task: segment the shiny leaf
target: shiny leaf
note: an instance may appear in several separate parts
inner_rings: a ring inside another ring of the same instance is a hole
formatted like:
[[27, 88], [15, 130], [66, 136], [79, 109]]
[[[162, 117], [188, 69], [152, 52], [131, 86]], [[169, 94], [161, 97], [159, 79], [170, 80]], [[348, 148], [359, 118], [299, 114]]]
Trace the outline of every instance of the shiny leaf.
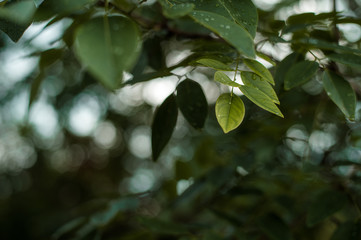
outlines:
[[267, 68], [262, 65], [262, 64], [255, 60], [249, 59], [244, 59], [244, 63], [252, 70], [257, 74], [263, 78], [267, 81], [274, 85], [275, 83], [273, 79], [272, 75]]
[[172, 94], [167, 97], [165, 101], [156, 109], [152, 125], [152, 153], [153, 159], [155, 162], [158, 158], [161, 152], [164, 148], [170, 139], [176, 124], [178, 113], [178, 109], [176, 101], [176, 97]]
[[317, 69], [318, 71], [319, 66], [317, 62], [309, 61], [305, 60], [297, 63], [292, 66], [287, 73], [285, 77], [284, 87], [286, 91], [292, 88], [303, 84], [310, 80], [315, 73], [316, 75]]
[[245, 113], [245, 109], [243, 101], [237, 96], [233, 94], [227, 93], [225, 93], [220, 96], [217, 100], [215, 108], [216, 113], [216, 117], [218, 121], [224, 132], [225, 133], [227, 133], [233, 130], [239, 126], [243, 120]]
[[217, 71], [214, 76], [214, 80], [225, 85], [226, 85], [234, 87], [239, 87], [242, 85], [233, 81], [223, 72]]
[[356, 100], [356, 96], [355, 92], [349, 83], [344, 79], [340, 76], [333, 72], [327, 70], [324, 72], [323, 79], [323, 86], [326, 92], [331, 99], [339, 108], [343, 112], [345, 116], [351, 120], [355, 119]]

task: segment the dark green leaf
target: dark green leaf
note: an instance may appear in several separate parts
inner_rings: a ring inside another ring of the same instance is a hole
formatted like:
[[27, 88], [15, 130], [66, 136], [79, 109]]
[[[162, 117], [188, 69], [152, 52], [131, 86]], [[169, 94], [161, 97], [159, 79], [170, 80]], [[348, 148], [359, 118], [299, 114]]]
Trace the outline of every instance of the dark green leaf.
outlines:
[[249, 86], [257, 89], [261, 91], [265, 94], [270, 98], [271, 98], [273, 102], [278, 104], [280, 103], [278, 99], [277, 95], [272, 87], [268, 82], [258, 75], [252, 72], [243, 71], [241, 72], [241, 76], [243, 83], [247, 86]]
[[153, 232], [158, 233], [168, 234], [175, 235], [185, 234], [189, 233], [189, 231], [186, 226], [176, 223], [171, 222], [168, 220], [161, 220], [154, 218], [148, 218], [142, 217], [138, 219], [142, 225], [147, 228]]
[[95, 0], [78, 0], [74, 1], [66, 0], [46, 0], [44, 1], [43, 1], [41, 5], [40, 5], [36, 14], [36, 20], [38, 21], [42, 21], [52, 17], [57, 14], [64, 15], [72, 13], [77, 11], [82, 10], [88, 5], [93, 4], [97, 1]]
[[223, 5], [229, 13], [232, 18], [239, 24], [241, 25], [250, 33], [253, 38], [255, 37], [258, 24], [258, 16], [257, 9], [254, 5], [251, 0], [245, 0], [234, 2], [236, 1], [226, 0], [219, 0]]
[[208, 104], [202, 89], [200, 85], [197, 82], [187, 79], [180, 83], [177, 87], [177, 102], [178, 106], [186, 120], [196, 129], [203, 128], [208, 112]]
[[244, 59], [244, 63], [252, 70], [257, 74], [263, 78], [267, 81], [274, 85], [275, 83], [273, 79], [272, 75], [267, 68], [262, 65], [262, 64], [255, 60], [249, 59]]
[[276, 68], [275, 79], [276, 85], [284, 83], [285, 79], [285, 77], [290, 68], [295, 64], [299, 55], [295, 52], [293, 53], [292, 53], [286, 57], [278, 64]]
[[316, 75], [317, 69], [318, 71], [319, 66], [317, 62], [309, 61], [305, 60], [297, 63], [292, 66], [288, 71], [285, 77], [284, 87], [286, 91], [292, 88], [303, 84], [310, 80], [315, 73]]
[[216, 115], [218, 122], [222, 128], [225, 133], [227, 133], [233, 130], [239, 126], [243, 120], [245, 113], [245, 109], [243, 101], [237, 96], [234, 94], [225, 93], [220, 96], [217, 101], [215, 107]]
[[269, 214], [260, 218], [260, 219], [258, 223], [259, 228], [272, 240], [291, 240], [292, 238], [291, 232], [289, 226], [286, 225], [283, 220], [276, 215], [274, 214]]
[[344, 223], [339, 226], [332, 236], [331, 240], [360, 240], [361, 238], [361, 220], [359, 220], [356, 222], [349, 221]]
[[212, 69], [227, 71], [232, 71], [234, 70], [225, 64], [219, 61], [213, 59], [209, 59], [203, 58], [205, 59], [200, 59], [196, 61], [198, 63], [204, 66], [214, 68]]
[[307, 215], [306, 221], [307, 225], [311, 227], [321, 222], [341, 209], [347, 202], [347, 197], [342, 193], [337, 191], [331, 190], [323, 190], [316, 195], [315, 198], [311, 204], [309, 209]]
[[333, 72], [326, 70], [323, 75], [323, 86], [326, 92], [333, 102], [337, 105], [347, 118], [351, 120], [355, 120], [356, 102], [356, 96], [355, 92], [349, 83], [344, 79], [340, 76]]
[[240, 87], [239, 88], [244, 95], [254, 103], [260, 107], [274, 114], [283, 118], [284, 117], [280, 110], [279, 109], [274, 103], [272, 99], [260, 90], [249, 86], [244, 85]]
[[295, 43], [299, 43], [307, 45], [305, 46], [309, 46], [312, 48], [317, 48], [325, 50], [338, 50], [347, 53], [354, 53], [361, 54], [361, 50], [357, 49], [355, 49], [339, 45], [338, 44], [326, 41], [313, 38], [303, 38], [295, 41]]
[[32, 21], [33, 16], [36, 10], [35, 4], [34, 4], [33, 0], [23, 0], [25, 1], [21, 1], [5, 5], [5, 7], [0, 8], [0, 19], [4, 19], [20, 25], [29, 25]]
[[176, 101], [176, 97], [172, 94], [167, 97], [165, 101], [156, 109], [154, 116], [152, 127], [152, 152], [153, 160], [156, 161], [160, 154], [163, 149], [166, 145], [170, 139], [176, 124], [178, 113], [178, 109]]
[[327, 55], [327, 58], [333, 61], [344, 64], [351, 67], [360, 68], [361, 66], [361, 56], [356, 55], [348, 53], [339, 54], [335, 53], [333, 54]]
[[7, 34], [12, 41], [17, 42], [21, 37], [29, 25], [22, 25], [16, 24], [7, 20], [1, 19], [0, 20], [0, 30]]
[[214, 76], [214, 80], [225, 85], [231, 86], [234, 87], [239, 87], [242, 85], [238, 83], [235, 83], [237, 82], [231, 80], [224, 72], [217, 71]]
[[95, 18], [80, 26], [75, 36], [76, 53], [82, 63], [87, 66], [90, 72], [103, 84], [110, 89], [115, 89], [119, 87], [122, 81], [123, 71], [131, 69], [135, 62], [140, 52], [140, 38], [138, 28], [132, 21], [125, 17], [121, 16], [113, 16], [111, 17], [101, 17]]
[[162, 6], [164, 16], [168, 17], [169, 18], [177, 18], [182, 17], [188, 14], [194, 9], [195, 5], [191, 3], [182, 3], [178, 4], [172, 1], [166, 0], [158, 0], [158, 1]]
[[255, 52], [253, 40], [251, 35], [241, 26], [223, 16], [211, 12], [201, 11], [192, 11], [190, 15], [195, 20], [221, 37], [236, 48], [240, 52], [248, 57], [255, 58]]

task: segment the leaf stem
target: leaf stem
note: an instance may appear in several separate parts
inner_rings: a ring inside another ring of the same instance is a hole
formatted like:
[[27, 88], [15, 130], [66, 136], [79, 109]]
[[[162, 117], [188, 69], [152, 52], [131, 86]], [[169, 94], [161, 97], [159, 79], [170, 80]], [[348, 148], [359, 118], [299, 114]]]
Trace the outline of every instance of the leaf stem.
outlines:
[[[239, 63], [240, 59], [239, 56], [239, 52], [237, 55], [237, 59], [235, 72], [233, 82], [236, 82], [236, 78], [238, 70]], [[233, 96], [233, 93], [234, 87], [232, 87], [231, 92], [231, 96]]]

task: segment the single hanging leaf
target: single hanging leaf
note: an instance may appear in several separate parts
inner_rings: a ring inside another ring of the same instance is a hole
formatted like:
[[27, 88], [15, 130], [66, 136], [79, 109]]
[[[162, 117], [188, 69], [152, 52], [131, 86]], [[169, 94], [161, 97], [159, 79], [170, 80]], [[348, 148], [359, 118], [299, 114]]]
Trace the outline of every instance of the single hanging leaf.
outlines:
[[313, 61], [309, 61], [305, 60], [297, 63], [292, 66], [287, 73], [285, 77], [285, 79], [284, 86], [285, 90], [289, 90], [292, 88], [303, 84], [310, 80], [314, 74], [316, 74], [317, 71], [319, 67], [318, 63]]
[[177, 87], [177, 95], [176, 97], [178, 106], [186, 120], [190, 123], [190, 125], [197, 129], [203, 128], [208, 112], [208, 105], [207, 101], [200, 84], [190, 79], [186, 79], [180, 83]]
[[260, 107], [274, 114], [283, 118], [284, 117], [280, 110], [279, 109], [273, 102], [271, 98], [258, 89], [248, 86], [244, 85], [240, 87], [239, 88], [244, 95], [254, 103]]
[[196, 61], [198, 63], [204, 66], [214, 68], [212, 69], [227, 71], [232, 71], [234, 70], [225, 64], [217, 60], [212, 59], [208, 59], [204, 58], [205, 59], [200, 59]]
[[244, 59], [244, 63], [252, 70], [257, 74], [263, 78], [267, 81], [274, 85], [275, 83], [273, 79], [272, 75], [267, 68], [262, 65], [262, 64], [255, 60], [249, 59]]
[[87, 22], [83, 25], [79, 27], [75, 35], [75, 51], [80, 61], [87, 66], [91, 74], [106, 87], [113, 90], [119, 87], [122, 81], [123, 71], [131, 69], [140, 53], [140, 47], [141, 43], [138, 29], [135, 23], [123, 16], [112, 16], [110, 17], [101, 17], [95, 18]]
[[218, 71], [217, 71], [214, 76], [214, 80], [225, 85], [235, 87], [239, 87], [242, 85], [240, 84], [235, 82], [230, 79], [224, 72]]
[[199, 23], [212, 31], [217, 34], [230, 44], [236, 48], [239, 52], [251, 58], [255, 58], [255, 52], [253, 40], [251, 35], [241, 26], [223, 16], [211, 12], [203, 11], [192, 11], [190, 14], [191, 17]]
[[306, 222], [309, 227], [311, 227], [321, 222], [341, 209], [347, 202], [347, 196], [340, 192], [332, 190], [324, 190], [319, 193], [315, 198], [311, 204], [309, 209], [307, 213]]
[[335, 103], [348, 119], [353, 120], [355, 119], [356, 103], [356, 96], [355, 92], [349, 83], [344, 79], [340, 76], [333, 72], [326, 70], [323, 75], [323, 86], [326, 92], [333, 102]]
[[158, 0], [158, 1], [162, 6], [163, 13], [165, 17], [170, 18], [177, 18], [182, 17], [188, 14], [194, 9], [195, 5], [191, 3], [182, 3], [178, 4], [170, 1], [168, 0]]
[[217, 99], [215, 108], [216, 116], [217, 119], [225, 134], [233, 130], [239, 126], [243, 120], [245, 113], [245, 109], [244, 104], [240, 97], [239, 97], [234, 94], [227, 93], [223, 94]]
[[292, 239], [292, 235], [290, 229], [290, 227], [285, 224], [283, 220], [276, 215], [274, 214], [268, 214], [262, 217], [261, 217], [258, 223], [259, 228], [272, 240], [290, 240]]
[[261, 91], [265, 94], [270, 98], [271, 98], [274, 103], [278, 104], [280, 103], [276, 93], [272, 87], [268, 82], [258, 75], [252, 72], [243, 71], [242, 73], [241, 71], [241, 76], [243, 83], [247, 86], [249, 86], [257, 89]]
[[356, 55], [348, 53], [338, 54], [339, 53], [335, 53], [333, 54], [327, 55], [327, 58], [331, 60], [351, 67], [360, 68], [361, 66], [361, 56]]
[[257, 9], [254, 5], [251, 0], [245, 0], [234, 2], [236, 1], [226, 0], [217, 0], [224, 6], [231, 16], [236, 22], [242, 26], [250, 33], [253, 38], [255, 37], [258, 23], [258, 16]]
[[170, 139], [176, 124], [178, 114], [178, 110], [176, 101], [176, 97], [172, 94], [167, 97], [165, 101], [156, 109], [154, 116], [152, 127], [152, 153], [153, 159], [155, 162], [158, 158], [161, 152], [164, 148]]

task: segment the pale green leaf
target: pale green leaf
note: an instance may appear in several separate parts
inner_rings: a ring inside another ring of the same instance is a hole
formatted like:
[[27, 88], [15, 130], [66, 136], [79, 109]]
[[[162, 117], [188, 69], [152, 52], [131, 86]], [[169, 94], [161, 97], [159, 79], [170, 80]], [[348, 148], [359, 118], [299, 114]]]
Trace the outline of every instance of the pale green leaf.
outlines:
[[267, 81], [274, 85], [275, 83], [273, 78], [272, 75], [267, 68], [257, 61], [256, 60], [248, 59], [244, 59], [244, 63], [252, 70], [257, 74], [263, 78]]
[[292, 66], [288, 71], [285, 77], [284, 87], [286, 91], [292, 88], [303, 84], [310, 80], [314, 74], [316, 74], [317, 71], [319, 67], [318, 63], [313, 61], [309, 61], [305, 60], [297, 63]]
[[241, 53], [248, 57], [255, 58], [255, 52], [253, 40], [251, 35], [241, 26], [223, 16], [211, 12], [201, 11], [192, 11], [189, 15], [199, 23], [212, 31], [217, 34], [221, 37], [226, 41], [232, 45]]
[[170, 1], [168, 0], [158, 0], [158, 1], [162, 6], [164, 16], [168, 17], [169, 18], [177, 18], [182, 17], [188, 14], [194, 9], [195, 5], [191, 3], [182, 3], [178, 4]]
[[242, 85], [233, 81], [223, 72], [217, 71], [214, 76], [214, 80], [225, 85], [226, 85], [234, 87], [239, 87]]
[[110, 17], [101, 17], [95, 18], [87, 22], [79, 28], [75, 35], [75, 46], [76, 54], [79, 59], [100, 82], [109, 89], [115, 89], [119, 87], [122, 81], [123, 71], [128, 70], [133, 66], [140, 52], [141, 43], [138, 29], [135, 23], [123, 16], [114, 16]]
[[360, 68], [361, 66], [361, 56], [356, 55], [349, 53], [342, 53], [340, 54], [336, 53], [332, 53], [334, 54], [327, 55], [327, 58], [331, 60], [351, 67]]
[[243, 101], [237, 96], [233, 94], [227, 93], [220, 95], [216, 103], [215, 109], [216, 113], [216, 117], [218, 121], [224, 132], [225, 133], [227, 133], [233, 130], [239, 126], [243, 120], [245, 113], [245, 109]]
[[280, 103], [276, 93], [272, 87], [268, 82], [258, 75], [252, 72], [243, 71], [242, 73], [241, 71], [241, 76], [243, 83], [247, 86], [249, 86], [258, 89], [271, 98], [273, 102], [278, 104]]
[[233, 69], [225, 64], [217, 60], [204, 58], [205, 59], [200, 59], [196, 61], [198, 63], [204, 66], [214, 68], [212, 69], [227, 71], [233, 71]]
[[5, 19], [14, 23], [22, 25], [24, 24], [26, 25], [31, 23], [32, 19], [33, 16], [36, 10], [36, 6], [32, 0], [26, 0], [24, 1], [12, 3], [5, 5], [5, 7], [0, 8], [0, 17], [1, 19]]
[[250, 33], [253, 38], [255, 37], [258, 23], [258, 16], [257, 9], [254, 5], [251, 0], [234, 1], [228, 0], [219, 0], [223, 5], [229, 13], [234, 20], [239, 24], [241, 25]]
[[244, 86], [239, 87], [239, 88], [244, 95], [254, 103], [260, 107], [274, 114], [283, 118], [284, 117], [280, 110], [279, 109], [272, 100], [271, 98], [258, 89], [248, 86], [242, 85]]
[[343, 112], [345, 116], [351, 120], [355, 120], [356, 100], [356, 96], [355, 92], [349, 83], [344, 79], [340, 76], [333, 72], [326, 70], [323, 75], [323, 86], [326, 92], [331, 99], [339, 108]]
[[261, 52], [256, 52], [256, 55], [264, 60], [268, 62], [274, 66], [276, 66], [276, 62], [271, 59], [270, 57], [265, 54]]

